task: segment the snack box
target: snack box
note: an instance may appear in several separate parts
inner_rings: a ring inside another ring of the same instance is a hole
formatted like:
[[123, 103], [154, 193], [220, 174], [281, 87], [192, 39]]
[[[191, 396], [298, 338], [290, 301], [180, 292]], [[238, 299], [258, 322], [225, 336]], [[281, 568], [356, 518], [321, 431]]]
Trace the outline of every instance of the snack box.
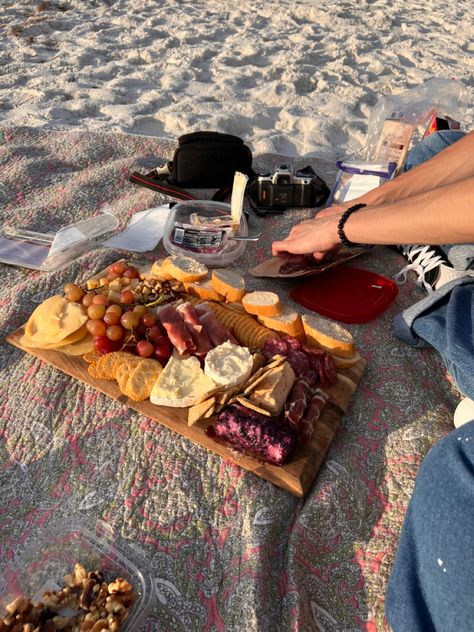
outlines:
[[46, 591], [57, 590], [65, 586], [64, 576], [72, 572], [75, 564], [80, 562], [88, 571], [97, 570], [102, 571], [107, 582], [121, 576], [132, 585], [137, 597], [135, 602], [130, 608], [128, 615], [119, 632], [137, 632], [144, 623], [151, 606], [153, 595], [153, 586], [152, 579], [141, 556], [124, 544], [112, 543], [111, 528], [99, 520], [94, 533], [82, 525], [74, 525], [40, 530], [10, 566], [3, 569], [1, 581], [5, 589], [0, 596], [0, 616], [4, 615], [6, 605], [19, 596], [24, 596], [33, 601], [42, 601], [42, 596]]
[[248, 227], [246, 217], [243, 213], [240, 219], [240, 224], [236, 224], [232, 221], [230, 204], [215, 201], [193, 200], [176, 204], [171, 210], [166, 223], [163, 236], [163, 245], [169, 254], [191, 256], [203, 264], [215, 267], [227, 266], [243, 254], [247, 243], [237, 239], [248, 236]]

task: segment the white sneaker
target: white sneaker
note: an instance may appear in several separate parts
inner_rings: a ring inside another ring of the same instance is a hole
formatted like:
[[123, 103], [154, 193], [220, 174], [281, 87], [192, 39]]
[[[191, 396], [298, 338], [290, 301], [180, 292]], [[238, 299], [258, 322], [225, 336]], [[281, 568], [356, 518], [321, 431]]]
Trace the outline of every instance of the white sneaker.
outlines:
[[447, 259], [443, 251], [438, 246], [424, 245], [403, 245], [396, 248], [408, 259], [409, 264], [393, 277], [398, 283], [403, 284], [407, 279], [407, 275], [409, 271], [414, 271], [417, 275], [417, 285], [425, 289], [428, 294], [433, 292], [446, 283], [452, 280], [466, 275], [466, 271], [459, 271], [454, 269]]
[[474, 420], [474, 401], [468, 397], [462, 399], [456, 408], [454, 413], [453, 420], [454, 426], [458, 428], [466, 423]]

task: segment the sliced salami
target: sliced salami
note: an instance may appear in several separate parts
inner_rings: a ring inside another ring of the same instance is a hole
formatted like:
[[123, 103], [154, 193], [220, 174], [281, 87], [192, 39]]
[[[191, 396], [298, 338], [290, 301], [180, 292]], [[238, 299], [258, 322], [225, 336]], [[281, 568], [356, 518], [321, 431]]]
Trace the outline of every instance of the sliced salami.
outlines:
[[320, 417], [326, 403], [329, 397], [322, 389], [316, 388], [313, 392], [307, 408], [304, 414], [300, 420], [297, 429], [297, 435], [300, 442], [305, 443], [309, 442], [312, 436], [316, 424]]
[[298, 428], [301, 419], [307, 407], [310, 394], [310, 382], [304, 377], [297, 378], [287, 399], [285, 406], [285, 420], [286, 424], [295, 428]]
[[290, 350], [297, 351], [301, 351], [302, 349], [302, 344], [297, 338], [287, 335], [289, 336], [284, 336], [282, 339], [287, 345], [289, 352]]
[[303, 376], [309, 371], [310, 367], [308, 356], [302, 351], [293, 351], [293, 350], [288, 353], [287, 360], [290, 365], [295, 373], [297, 377]]
[[305, 344], [302, 345], [302, 350], [310, 356], [315, 357], [320, 357], [325, 355], [326, 351], [323, 349]]
[[288, 355], [288, 346], [284, 339], [276, 338], [270, 338], [265, 341], [262, 349], [262, 353], [269, 359], [276, 355]]
[[324, 357], [323, 364], [323, 371], [326, 377], [327, 382], [330, 384], [334, 384], [337, 380], [337, 373], [333, 358], [328, 352]]

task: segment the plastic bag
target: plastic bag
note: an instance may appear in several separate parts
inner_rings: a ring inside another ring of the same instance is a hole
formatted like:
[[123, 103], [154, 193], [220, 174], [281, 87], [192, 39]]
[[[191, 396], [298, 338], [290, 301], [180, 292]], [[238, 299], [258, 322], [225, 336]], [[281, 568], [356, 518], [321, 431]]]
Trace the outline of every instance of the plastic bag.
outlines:
[[397, 165], [395, 162], [372, 162], [350, 161], [339, 161], [336, 163], [339, 170], [337, 177], [326, 206], [328, 207], [337, 204], [341, 204], [357, 198], [371, 190], [380, 186], [387, 181], [393, 178], [396, 171]]
[[461, 83], [455, 80], [439, 78], [433, 78], [418, 86], [400, 93], [392, 95], [384, 95], [380, 97], [369, 118], [366, 151], [367, 160], [390, 161], [396, 161], [399, 169], [403, 162], [410, 144], [421, 139], [433, 118], [437, 116], [454, 118], [458, 121], [462, 119], [462, 106], [464, 87]]

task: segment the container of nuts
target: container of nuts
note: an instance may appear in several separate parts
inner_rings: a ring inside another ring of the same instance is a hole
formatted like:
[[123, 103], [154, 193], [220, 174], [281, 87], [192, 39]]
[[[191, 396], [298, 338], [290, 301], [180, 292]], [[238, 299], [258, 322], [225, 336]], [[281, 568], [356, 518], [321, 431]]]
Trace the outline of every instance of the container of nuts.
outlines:
[[11, 630], [26, 632], [54, 632], [58, 630], [65, 632], [139, 632], [144, 626], [153, 599], [153, 582], [146, 563], [140, 554], [126, 545], [114, 542], [110, 527], [99, 522], [94, 533], [81, 525], [44, 531], [21, 552], [14, 564], [4, 572], [5, 591], [0, 597], [0, 631], [5, 632]]

